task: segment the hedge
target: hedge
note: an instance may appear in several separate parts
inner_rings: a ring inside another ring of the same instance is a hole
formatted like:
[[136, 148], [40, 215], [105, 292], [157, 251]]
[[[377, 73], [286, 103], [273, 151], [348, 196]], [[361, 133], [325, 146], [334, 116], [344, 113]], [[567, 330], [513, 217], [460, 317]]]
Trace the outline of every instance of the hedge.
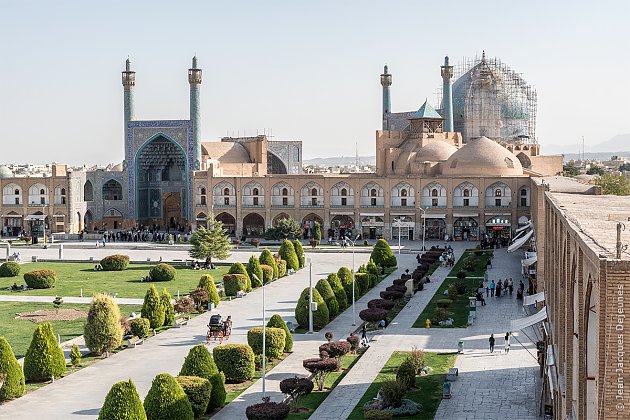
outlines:
[[336, 299], [335, 295], [330, 285], [326, 279], [320, 279], [317, 283], [315, 287], [317, 289], [324, 300], [328, 308], [329, 312], [329, 317], [333, 318], [337, 316], [339, 312], [339, 304]]
[[9, 400], [20, 397], [25, 393], [25, 380], [22, 368], [17, 361], [10, 345], [4, 337], [0, 337], [0, 374], [5, 375], [4, 385], [0, 389], [0, 401]]
[[141, 316], [149, 320], [151, 329], [155, 329], [161, 327], [164, 325], [166, 311], [164, 306], [162, 303], [155, 285], [151, 285], [146, 293], [141, 311]]
[[358, 285], [361, 295], [365, 294], [371, 287], [370, 276], [368, 273], [355, 273], [355, 281]]
[[153, 281], [170, 281], [174, 280], [176, 275], [176, 271], [174, 267], [168, 264], [161, 263], [151, 268], [149, 275]]
[[12, 261], [8, 261], [0, 265], [0, 277], [14, 277], [18, 275], [19, 275], [20, 269], [20, 265], [17, 263]]
[[263, 274], [262, 280], [263, 284], [267, 284], [273, 281], [273, 267], [266, 265], [261, 265], [260, 267]]
[[[321, 296], [317, 289], [313, 288], [313, 302], [316, 302], [318, 307], [316, 311], [313, 312], [313, 324], [314, 328], [320, 329], [327, 325], [330, 319], [328, 309], [325, 302]], [[295, 314], [296, 319], [300, 326], [305, 327], [309, 327], [309, 308], [310, 290], [307, 286], [303, 291], [296, 305]]]
[[239, 291], [245, 291], [247, 288], [247, 279], [244, 275], [240, 274], [225, 274], [223, 277], [224, 288], [226, 296], [237, 296]]
[[216, 285], [211, 275], [205, 273], [200, 279], [197, 288], [203, 288], [207, 291], [208, 295], [208, 301], [203, 302], [204, 306], [208, 304], [208, 302], [212, 302], [216, 308], [219, 304], [220, 300], [218, 292], [216, 288]]
[[348, 302], [346, 294], [342, 284], [337, 274], [336, 273], [332, 273], [327, 276], [326, 280], [332, 288], [339, 306], [339, 312], [343, 311], [348, 305]]
[[116, 254], [114, 255], [108, 256], [104, 258], [100, 261], [101, 268], [105, 271], [121, 271], [126, 270], [129, 264], [130, 258], [126, 255]]
[[98, 294], [93, 297], [84, 328], [84, 337], [86, 346], [93, 352], [100, 354], [116, 349], [122, 344], [122, 338], [124, 332], [120, 322], [120, 310], [117, 304], [110, 295]]
[[[262, 286], [263, 282], [263, 270], [261, 269], [261, 265], [258, 258], [253, 254], [249, 259], [246, 269], [251, 281], [253, 289]], [[273, 276], [273, 267], [272, 269], [272, 278]], [[258, 280], [255, 280], [257, 276]]]
[[179, 374], [181, 376], [194, 376], [204, 378], [210, 381], [211, 385], [211, 395], [208, 410], [221, 407], [225, 403], [226, 394], [224, 380], [221, 375], [210, 352], [204, 344], [198, 344], [191, 349], [185, 359]]
[[29, 288], [38, 289], [45, 289], [54, 287], [56, 280], [56, 273], [53, 271], [44, 269], [25, 273], [23, 277], [26, 283]]
[[244, 276], [246, 281], [246, 286], [244, 290], [244, 291], [249, 292], [252, 290], [252, 285], [250, 277], [244, 265], [240, 262], [234, 262], [230, 267], [228, 274], [240, 274]]
[[374, 261], [375, 264], [382, 267], [395, 267], [397, 264], [396, 258], [393, 253], [387, 241], [383, 239], [379, 239], [375, 245], [372, 251], [370, 259]]
[[208, 379], [194, 376], [179, 376], [175, 378], [184, 391], [190, 403], [195, 418], [198, 418], [206, 412], [209, 405], [211, 394], [211, 384]]
[[267, 323], [266, 327], [282, 328], [285, 332], [285, 341], [284, 352], [288, 353], [292, 351], [293, 343], [292, 335], [290, 331], [285, 322], [279, 314], [274, 314]]
[[124, 381], [116, 383], [112, 386], [106, 397], [103, 405], [97, 420], [147, 420], [147, 416], [143, 405], [134, 383], [130, 378], [129, 381]]
[[[278, 264], [277, 264], [275, 259], [269, 250], [270, 249], [264, 249], [261, 254], [259, 258], [260, 264], [263, 265], [267, 265], [271, 266], [274, 270], [274, 278], [275, 278], [283, 277], [279, 275], [279, 269]], [[286, 273], [286, 268], [285, 270], [285, 275]]]
[[289, 405], [285, 403], [268, 402], [256, 404], [246, 407], [246, 417], [250, 420], [280, 420], [284, 419], [289, 415], [290, 409]]
[[287, 268], [292, 269], [296, 271], [300, 269], [299, 259], [296, 253], [293, 243], [290, 241], [285, 239], [282, 244], [279, 250], [279, 257], [287, 262]]
[[59, 379], [66, 369], [66, 363], [63, 351], [59, 346], [50, 323], [46, 322], [37, 326], [33, 334], [33, 337], [24, 359], [24, 371], [25, 379], [29, 381], [39, 381], [50, 380], [52, 376]]
[[144, 402], [144, 406], [147, 417], [151, 420], [194, 420], [194, 416], [191, 404], [188, 399], [186, 394], [175, 378], [168, 374], [163, 373], [157, 375], [154, 379], [151, 387], [147, 394]]
[[[283, 354], [286, 338], [286, 333], [284, 329], [280, 328], [275, 328], [265, 328], [265, 355], [271, 359], [277, 359]], [[249, 330], [247, 334], [247, 342], [252, 349], [255, 355], [262, 354], [263, 350], [263, 327], [256, 327]]]
[[149, 336], [151, 329], [149, 320], [145, 318], [135, 318], [130, 321], [130, 326], [132, 334], [140, 338], [144, 338]]
[[214, 347], [213, 352], [214, 360], [219, 370], [225, 374], [226, 380], [236, 382], [243, 382], [252, 379], [255, 371], [254, 354], [250, 346], [241, 344], [228, 344]]

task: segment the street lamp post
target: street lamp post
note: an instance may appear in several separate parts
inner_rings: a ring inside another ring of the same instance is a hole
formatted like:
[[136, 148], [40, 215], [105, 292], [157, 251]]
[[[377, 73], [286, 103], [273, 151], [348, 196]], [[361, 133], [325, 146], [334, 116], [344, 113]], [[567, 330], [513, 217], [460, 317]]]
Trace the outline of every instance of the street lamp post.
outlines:
[[424, 251], [426, 250], [425, 246], [426, 228], [426, 211], [424, 208], [420, 207], [420, 209], [422, 212], [423, 225], [422, 230], [422, 250]]
[[266, 333], [265, 310], [265, 285], [255, 274], [251, 274], [258, 283], [262, 284], [261, 289], [262, 287], [262, 330], [263, 334], [262, 341], [262, 398], [265, 402], [266, 394], [266, 359], [265, 355], [266, 353]]
[[395, 220], [394, 218], [394, 223], [398, 228], [398, 253], [400, 256], [401, 250], [401, 224], [402, 220], [400, 218], [396, 218]]
[[312, 274], [312, 260], [310, 256], [306, 256], [309, 260], [309, 329], [308, 334], [313, 334], [314, 332], [313, 321], [313, 297]]
[[356, 320], [355, 297], [355, 243], [359, 236], [358, 234], [353, 240], [347, 237], [346, 238], [352, 245], [352, 272], [351, 270], [352, 276], [352, 305], [353, 321], [352, 325], [356, 327]]

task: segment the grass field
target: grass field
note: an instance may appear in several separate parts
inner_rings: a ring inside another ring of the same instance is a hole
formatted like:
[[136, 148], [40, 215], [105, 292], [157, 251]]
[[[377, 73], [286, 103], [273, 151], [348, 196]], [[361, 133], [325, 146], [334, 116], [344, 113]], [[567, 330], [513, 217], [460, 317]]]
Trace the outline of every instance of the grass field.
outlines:
[[[416, 381], [415, 388], [408, 391], [405, 397], [421, 404], [423, 408], [422, 412], [412, 418], [428, 420], [433, 420], [442, 398], [442, 386], [449, 368], [453, 367], [457, 354], [455, 353], [439, 353], [425, 352], [425, 366], [429, 366], [433, 368], [431, 374], [424, 376], [417, 376]], [[391, 379], [395, 379], [397, 369], [410, 352], [394, 352], [383, 368], [355, 407], [348, 419], [351, 420], [361, 420], [364, 418], [362, 409], [365, 403], [375, 398], [383, 382]]]
[[[79, 297], [82, 288], [84, 297], [89, 297], [96, 293], [117, 293], [118, 298], [143, 298], [150, 284], [155, 284], [159, 291], [166, 287], [172, 296], [176, 297], [178, 290], [181, 294], [185, 294], [196, 288], [200, 277], [205, 274], [211, 274], [216, 283], [222, 281], [223, 275], [229, 270], [229, 266], [220, 266], [213, 270], [194, 270], [190, 267], [176, 266], [177, 272], [175, 280], [168, 282], [157, 282], [149, 283], [141, 282], [140, 278], [146, 276], [153, 265], [145, 264], [132, 264], [124, 271], [93, 271], [94, 264], [85, 263], [43, 262], [41, 263], [29, 263], [21, 265], [21, 272], [19, 276], [10, 278], [0, 278], [0, 294], [12, 294], [46, 296], [54, 295]], [[8, 290], [15, 282], [19, 285], [24, 284], [22, 273], [42, 269], [50, 269], [56, 272], [57, 280], [54, 289], [40, 289], [21, 292], [12, 292]]]

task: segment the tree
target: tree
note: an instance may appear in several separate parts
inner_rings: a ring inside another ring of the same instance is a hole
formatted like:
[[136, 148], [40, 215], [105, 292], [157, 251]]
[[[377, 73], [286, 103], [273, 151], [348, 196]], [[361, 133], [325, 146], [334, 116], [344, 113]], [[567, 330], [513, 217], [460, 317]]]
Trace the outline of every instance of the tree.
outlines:
[[372, 251], [370, 259], [374, 260], [374, 263], [381, 267], [395, 267], [397, 264], [396, 258], [393, 253], [388, 243], [383, 239], [379, 239], [375, 245]]
[[269, 320], [266, 326], [272, 328], [270, 327], [276, 328], [280, 328], [284, 329], [286, 334], [285, 336], [285, 340], [284, 353], [288, 353], [292, 351], [293, 343], [292, 335], [288, 327], [285, 322], [279, 314], [274, 314]]
[[208, 379], [195, 376], [179, 376], [175, 378], [186, 394], [192, 408], [195, 418], [201, 417], [207, 410], [211, 396], [211, 384]]
[[141, 312], [141, 316], [149, 320], [151, 328], [155, 329], [163, 326], [165, 318], [165, 309], [161, 301], [156, 286], [152, 285], [146, 292]]
[[25, 381], [24, 374], [21, 367], [16, 359], [12, 348], [4, 337], [0, 337], [0, 376], [4, 376], [4, 384], [0, 388], [0, 402], [20, 397], [25, 393]]
[[191, 405], [181, 385], [168, 373], [159, 374], [155, 377], [144, 401], [144, 407], [148, 418], [152, 420], [194, 420], [194, 416]]
[[274, 270], [274, 278], [278, 278], [278, 266], [273, 256], [269, 250], [265, 248], [262, 252], [259, 261], [261, 265], [267, 265], [271, 266]]
[[299, 412], [299, 398], [312, 392], [314, 385], [311, 379], [305, 378], [298, 378], [297, 376], [292, 378], [286, 378], [280, 382], [280, 390], [290, 398], [290, 405], [294, 412]]
[[198, 288], [204, 288], [208, 295], [208, 299], [201, 303], [206, 305], [210, 302], [212, 302], [216, 308], [219, 304], [220, 300], [217, 289], [216, 290], [216, 285], [211, 275], [205, 273], [200, 279], [198, 284]]
[[262, 286], [263, 277], [263, 273], [259, 259], [254, 255], [252, 255], [249, 260], [246, 269], [252, 283], [252, 287], [256, 288]]
[[120, 323], [120, 311], [118, 305], [110, 296], [102, 294], [98, 294], [93, 297], [84, 329], [84, 337], [86, 345], [91, 351], [100, 354], [116, 349], [122, 345], [123, 329]]
[[336, 299], [339, 307], [339, 311], [344, 310], [348, 305], [348, 301], [345, 290], [344, 290], [343, 286], [339, 277], [336, 273], [330, 273], [326, 279], [332, 289]]
[[630, 163], [625, 163], [621, 165], [620, 164], [619, 171], [630, 171]]
[[297, 239], [293, 241], [294, 249], [297, 256], [298, 257], [299, 267], [302, 268], [305, 266], [305, 256], [303, 247], [299, 239]]
[[278, 240], [290, 238], [296, 238], [301, 236], [302, 230], [299, 223], [295, 219], [288, 217], [290, 218], [284, 218], [277, 221], [275, 226], [267, 229], [264, 234], [265, 239]]
[[228, 274], [240, 274], [244, 276], [246, 280], [247, 285], [245, 291], [249, 293], [252, 289], [252, 283], [249, 275], [244, 265], [240, 262], [234, 262], [230, 267]]
[[64, 354], [62, 350], [59, 346], [50, 323], [44, 323], [38, 325], [33, 335], [33, 337], [24, 359], [24, 374], [27, 381], [42, 381], [60, 377], [66, 371], [66, 364]]
[[172, 326], [175, 320], [174, 307], [172, 302], [172, 298], [166, 288], [164, 288], [160, 297], [160, 299], [165, 311], [165, 316], [163, 325], [168, 326]]
[[630, 195], [630, 181], [627, 177], [623, 175], [619, 175], [611, 173], [606, 173], [602, 175], [595, 178], [595, 184], [601, 186], [604, 194], [609, 194], [623, 196]]
[[317, 384], [319, 392], [323, 390], [326, 378], [329, 373], [338, 371], [340, 367], [340, 363], [339, 360], [332, 358], [327, 358], [323, 359], [319, 358], [313, 359], [307, 359], [303, 360], [303, 367], [308, 371], [314, 374], [314, 378]]
[[580, 172], [578, 168], [572, 163], [574, 162], [570, 162], [563, 166], [563, 171], [565, 176], [576, 176], [580, 174]]
[[299, 264], [299, 260], [292, 242], [288, 240], [284, 240], [280, 248], [279, 253], [280, 257], [287, 262], [287, 267], [295, 271], [299, 270], [300, 266]]
[[226, 394], [224, 380], [221, 376], [212, 356], [205, 345], [199, 344], [191, 349], [185, 359], [179, 374], [181, 376], [196, 376], [209, 380], [212, 386], [210, 401], [208, 410], [221, 407], [225, 403]]
[[143, 405], [133, 381], [130, 378], [129, 381], [123, 381], [114, 384], [106, 396], [105, 401], [97, 419], [99, 420], [119, 420], [123, 419], [130, 420], [147, 420], [147, 416]]
[[339, 306], [332, 288], [326, 279], [320, 279], [317, 283], [315, 287], [317, 289], [324, 300], [328, 308], [330, 318], [334, 318], [339, 312]]
[[227, 235], [227, 230], [223, 227], [223, 223], [212, 218], [208, 218], [208, 228], [201, 226], [195, 231], [190, 240], [191, 246], [189, 254], [192, 258], [205, 260], [211, 263], [213, 258], [221, 260], [228, 258], [230, 255], [230, 250], [232, 246]]
[[[313, 312], [313, 326], [318, 329], [323, 328], [329, 321], [329, 312], [325, 302], [315, 287], [312, 291], [313, 298], [313, 302], [317, 303], [317, 310]], [[303, 291], [297, 303], [295, 311], [295, 317], [300, 326], [305, 327], [309, 327], [309, 308], [310, 290], [307, 286]]]
[[318, 246], [321, 240], [321, 226], [319, 222], [315, 220], [314, 225], [312, 231], [312, 237], [317, 243]]
[[598, 176], [604, 175], [605, 171], [604, 168], [600, 167], [596, 165], [591, 165], [589, 169], [588, 169], [586, 173], [589, 175], [600, 175]]

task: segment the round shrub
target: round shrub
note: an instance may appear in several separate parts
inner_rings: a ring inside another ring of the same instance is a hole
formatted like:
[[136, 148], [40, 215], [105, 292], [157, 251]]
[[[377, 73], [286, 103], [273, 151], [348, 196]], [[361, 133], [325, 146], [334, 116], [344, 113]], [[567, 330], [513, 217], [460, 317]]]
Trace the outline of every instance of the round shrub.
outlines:
[[[253, 288], [261, 287], [263, 283], [263, 270], [261, 269], [261, 265], [259, 259], [253, 254], [249, 259], [246, 269], [251, 281]], [[273, 267], [272, 269], [272, 278], [273, 276]]]
[[93, 352], [100, 354], [116, 349], [122, 344], [122, 338], [124, 332], [120, 322], [120, 309], [114, 300], [110, 296], [102, 294], [98, 294], [93, 297], [84, 328], [84, 337], [86, 346]]
[[303, 360], [303, 367], [308, 371], [314, 375], [314, 379], [317, 384], [319, 391], [322, 391], [324, 387], [326, 377], [329, 373], [333, 372], [338, 371], [341, 365], [338, 359], [330, 358], [316, 358], [312, 359], [307, 359]]
[[246, 407], [246, 417], [250, 420], [281, 420], [286, 418], [290, 411], [289, 405], [285, 403], [269, 402], [256, 404]]
[[450, 300], [454, 300], [456, 299], [458, 295], [457, 289], [452, 283], [448, 288], [448, 296]]
[[337, 274], [336, 273], [332, 273], [327, 276], [326, 281], [328, 282], [332, 289], [338, 304], [340, 313], [343, 310], [348, 306], [348, 302], [346, 294], [342, 284]]
[[282, 328], [285, 332], [285, 341], [284, 352], [288, 353], [292, 351], [293, 343], [292, 335], [289, 329], [284, 321], [280, 315], [274, 314], [269, 320], [266, 326], [276, 328]]
[[246, 286], [244, 290], [244, 291], [249, 292], [252, 290], [252, 285], [250, 277], [244, 265], [240, 262], [234, 262], [230, 267], [228, 274], [240, 274], [244, 276], [246, 281]]
[[51, 377], [59, 378], [66, 371], [66, 364], [64, 354], [62, 350], [59, 346], [50, 323], [38, 324], [24, 359], [24, 375], [27, 381], [42, 381], [51, 379]]
[[355, 352], [358, 348], [360, 343], [360, 339], [357, 334], [353, 334], [346, 338], [346, 340], [350, 345], [351, 346], [350, 351]]
[[324, 300], [328, 308], [329, 312], [329, 317], [334, 318], [339, 312], [339, 305], [337, 301], [334, 293], [328, 282], [324, 279], [320, 279], [317, 283], [315, 287], [318, 291]]
[[262, 280], [263, 284], [267, 284], [273, 281], [273, 267], [266, 265], [261, 265], [261, 270], [263, 274]]
[[252, 379], [255, 370], [254, 357], [254, 353], [249, 345], [237, 344], [228, 344], [214, 347], [213, 352], [214, 360], [218, 369], [224, 373], [227, 380], [234, 382], [243, 382]]
[[337, 275], [342, 285], [347, 283], [351, 283], [352, 281], [352, 273], [350, 269], [347, 267], [343, 266], [341, 267], [340, 267], [337, 273]]
[[0, 389], [0, 402], [20, 397], [25, 393], [25, 380], [22, 368], [17, 361], [10, 345], [4, 337], [0, 337], [0, 375], [5, 375], [4, 383]]
[[415, 382], [416, 372], [413, 363], [407, 359], [399, 366], [396, 375], [396, 381], [402, 385], [405, 390], [408, 390], [415, 386]]
[[[265, 355], [271, 359], [279, 358], [283, 353], [285, 345], [286, 331], [281, 328], [265, 328]], [[249, 330], [247, 334], [247, 340], [255, 355], [262, 354], [263, 340], [263, 327], [256, 327]]]
[[278, 278], [281, 278], [286, 276], [287, 268], [287, 264], [285, 260], [281, 259], [280, 258], [277, 262], [278, 276]]
[[211, 275], [205, 273], [200, 279], [198, 284], [198, 288], [204, 288], [208, 295], [208, 300], [201, 303], [207, 306], [208, 302], [212, 302], [216, 308], [219, 304], [220, 300], [217, 289], [216, 290], [216, 285]]
[[362, 417], [366, 420], [389, 420], [393, 419], [393, 415], [390, 413], [386, 411], [378, 409], [371, 409], [369, 410], [364, 412], [364, 417]]
[[371, 309], [375, 308], [379, 309], [390, 310], [395, 306], [394, 302], [390, 300], [380, 299], [375, 299], [368, 301], [367, 307]]
[[212, 356], [207, 348], [204, 344], [198, 344], [191, 349], [185, 359], [181, 369], [178, 375], [185, 376], [194, 376], [204, 378], [209, 380], [211, 384], [211, 395], [208, 410], [221, 407], [225, 403], [226, 393], [224, 384], [225, 380], [221, 375], [214, 361]]
[[116, 254], [114, 255], [108, 256], [104, 258], [99, 262], [104, 271], [122, 271], [127, 269], [130, 260], [129, 256], [125, 255]]
[[393, 253], [387, 241], [383, 239], [378, 239], [372, 251], [370, 259], [372, 259], [376, 265], [383, 267], [395, 267], [397, 264], [396, 258]]
[[365, 309], [359, 312], [359, 316], [363, 321], [368, 322], [375, 323], [380, 321], [386, 318], [388, 311], [384, 309], [373, 308], [375, 309]]
[[397, 279], [393, 280], [393, 285], [398, 286], [405, 286], [405, 285], [408, 280], [409, 279], [404, 279], [400, 278], [402, 279]]
[[456, 276], [459, 279], [463, 279], [467, 277], [465, 276], [467, 276], [465, 271], [459, 271]]
[[194, 416], [191, 404], [180, 384], [169, 374], [163, 373], [156, 376], [153, 381], [144, 401], [144, 407], [148, 419], [155, 420], [194, 420]]
[[208, 379], [194, 376], [178, 376], [176, 379], [179, 384], [185, 393], [190, 403], [195, 418], [199, 417], [205, 413], [209, 404], [211, 393], [211, 385]]
[[174, 306], [172, 302], [172, 298], [169, 292], [164, 288], [160, 297], [160, 301], [164, 309], [165, 313], [165, 317], [163, 325], [166, 326], [173, 326], [175, 318]]
[[458, 295], [463, 295], [467, 293], [468, 289], [468, 285], [463, 281], [459, 281], [452, 284], [456, 289]]
[[152, 267], [149, 273], [150, 276], [153, 281], [170, 281], [174, 280], [176, 275], [176, 271], [174, 267], [168, 264], [161, 263], [153, 267]]
[[23, 276], [26, 283], [29, 288], [38, 289], [45, 289], [54, 287], [56, 280], [56, 274], [54, 271], [45, 269], [43, 270], [39, 270], [26, 273]]
[[145, 318], [135, 318], [130, 321], [130, 325], [132, 334], [140, 338], [144, 338], [149, 336], [151, 329], [149, 320]]
[[247, 287], [247, 279], [244, 275], [240, 274], [225, 274], [223, 277], [224, 288], [226, 296], [237, 296], [239, 291], [246, 291]]
[[[279, 278], [279, 269], [278, 264], [277, 264], [275, 259], [269, 250], [270, 249], [264, 249], [261, 254], [259, 258], [260, 264], [263, 265], [268, 265], [274, 268], [274, 278]], [[285, 270], [285, 275], [286, 273], [286, 268]]]
[[437, 325], [439, 324], [439, 322], [448, 320], [451, 316], [452, 314], [453, 313], [444, 308], [438, 308], [434, 311], [432, 319], [431, 320], [432, 324]]
[[[313, 302], [317, 302], [317, 310], [313, 312], [313, 326], [318, 329], [323, 328], [329, 321], [329, 312], [326, 304], [317, 289], [313, 288]], [[297, 303], [295, 311], [295, 317], [300, 326], [309, 327], [309, 307], [310, 291], [308, 287], [303, 290], [303, 291]]]
[[20, 269], [20, 265], [17, 263], [12, 261], [8, 261], [0, 265], [0, 277], [14, 277], [18, 275], [19, 275]]
[[439, 299], [435, 301], [438, 308], [444, 308], [448, 309], [451, 305], [453, 302], [453, 300], [449, 299]]
[[155, 329], [161, 327], [164, 325], [166, 311], [155, 286], [151, 284], [145, 295], [144, 301], [141, 312], [141, 316], [149, 320], [151, 329]]
[[130, 380], [116, 383], [112, 386], [106, 397], [103, 405], [97, 420], [118, 420], [122, 419], [135, 420], [147, 420], [147, 415], [134, 383]]
[[330, 341], [332, 342], [325, 343], [319, 346], [319, 350], [320, 354], [325, 351], [331, 358], [340, 359], [345, 355], [351, 350], [351, 344], [346, 341]]
[[393, 285], [392, 286], [388, 286], [386, 289], [386, 291], [394, 291], [399, 292], [404, 294], [406, 292], [407, 288], [405, 286], [401, 286]]
[[299, 412], [299, 398], [303, 396], [311, 393], [314, 387], [314, 384], [310, 378], [298, 378], [297, 376], [292, 378], [286, 378], [280, 382], [280, 389], [283, 394], [290, 398], [290, 404], [294, 412]]
[[367, 273], [355, 273], [355, 282], [358, 284], [361, 295], [365, 294], [370, 288], [371, 287], [370, 282], [370, 275]]
[[403, 298], [404, 294], [400, 292], [396, 291], [381, 291], [380, 294], [381, 298], [394, 301]]

